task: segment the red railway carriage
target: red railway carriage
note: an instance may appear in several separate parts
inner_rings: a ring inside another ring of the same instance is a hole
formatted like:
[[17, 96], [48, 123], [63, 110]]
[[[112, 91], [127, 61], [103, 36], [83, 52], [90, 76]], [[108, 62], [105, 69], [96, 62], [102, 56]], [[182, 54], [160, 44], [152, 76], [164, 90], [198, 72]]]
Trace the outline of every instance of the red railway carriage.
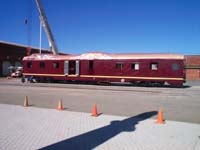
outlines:
[[39, 81], [51, 81], [56, 80], [79, 81], [109, 82], [129, 82], [137, 84], [162, 84], [167, 83], [173, 85], [181, 86], [185, 80], [184, 69], [184, 56], [176, 54], [117, 54], [95, 53], [86, 53], [81, 55], [63, 55], [41, 54], [34, 54], [23, 58], [23, 75], [27, 77], [32, 77]]

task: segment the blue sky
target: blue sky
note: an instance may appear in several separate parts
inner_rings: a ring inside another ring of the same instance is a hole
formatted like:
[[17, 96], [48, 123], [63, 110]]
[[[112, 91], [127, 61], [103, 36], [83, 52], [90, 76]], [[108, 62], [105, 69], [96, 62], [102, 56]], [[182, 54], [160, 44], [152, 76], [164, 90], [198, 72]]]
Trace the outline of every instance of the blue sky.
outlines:
[[[167, 53], [196, 54], [200, 54], [200, 0], [41, 0], [58, 47], [61, 52], [77, 54], [92, 51], [99, 51], [111, 53], [158, 53], [162, 52]], [[39, 19], [37, 10], [35, 0], [1, 0], [0, 11], [0, 40], [27, 45], [31, 45], [35, 47], [39, 47]], [[45, 34], [43, 30], [42, 43], [42, 48], [48, 48], [48, 42]], [[26, 25], [23, 20], [28, 19], [28, 24]]]

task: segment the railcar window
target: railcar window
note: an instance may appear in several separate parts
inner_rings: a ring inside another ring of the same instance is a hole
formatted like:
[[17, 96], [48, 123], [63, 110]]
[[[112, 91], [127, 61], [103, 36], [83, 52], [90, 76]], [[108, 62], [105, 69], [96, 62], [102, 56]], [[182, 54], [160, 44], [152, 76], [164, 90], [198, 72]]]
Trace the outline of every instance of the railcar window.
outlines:
[[150, 65], [150, 69], [153, 70], [158, 70], [158, 63], [151, 63]]
[[45, 68], [45, 62], [40, 62], [39, 66], [40, 64], [40, 68]]
[[117, 62], [116, 65], [116, 69], [118, 69], [122, 70], [123, 66], [123, 63], [119, 62]]
[[139, 70], [139, 63], [132, 63], [131, 66], [132, 69], [135, 70]]
[[28, 62], [27, 64], [27, 68], [32, 68], [32, 62]]
[[54, 69], [59, 68], [59, 62], [53, 62], [53, 68], [56, 68]]
[[172, 66], [172, 70], [174, 70], [175, 71], [180, 69], [180, 68], [179, 64], [175, 63], [173, 63]]

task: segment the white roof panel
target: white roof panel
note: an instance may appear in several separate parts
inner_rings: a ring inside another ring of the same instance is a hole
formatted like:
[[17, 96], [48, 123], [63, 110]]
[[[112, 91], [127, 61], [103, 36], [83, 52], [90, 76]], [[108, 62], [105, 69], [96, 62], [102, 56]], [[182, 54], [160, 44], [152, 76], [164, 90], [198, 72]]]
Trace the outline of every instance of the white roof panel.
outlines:
[[96, 53], [92, 52], [94, 53], [86, 53], [79, 55], [62, 55], [44, 54], [33, 54], [29, 56], [24, 57], [23, 60], [104, 60], [121, 59], [184, 59], [184, 55], [176, 54], [155, 54], [153, 53], [147, 54], [131, 53], [117, 54], [99, 53], [101, 52]]

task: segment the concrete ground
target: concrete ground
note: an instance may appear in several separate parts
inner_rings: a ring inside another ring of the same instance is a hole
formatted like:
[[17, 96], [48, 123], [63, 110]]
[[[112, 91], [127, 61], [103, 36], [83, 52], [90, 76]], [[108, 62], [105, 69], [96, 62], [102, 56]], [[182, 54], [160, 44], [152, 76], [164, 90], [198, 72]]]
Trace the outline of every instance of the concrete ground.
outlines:
[[17, 150], [38, 149], [59, 150], [72, 149], [77, 150], [82, 149], [87, 150], [94, 149], [105, 150], [103, 149], [111, 150], [115, 149], [126, 150], [181, 150], [200, 150], [200, 125], [166, 120], [165, 124], [161, 125], [156, 123], [155, 119], [148, 119], [151, 117], [157, 115], [157, 112], [153, 110], [144, 112], [133, 116], [127, 117], [108, 115], [103, 114], [97, 117], [92, 117], [89, 113], [66, 111], [59, 111], [55, 109], [45, 109], [33, 107], [25, 107], [14, 105], [0, 104], [0, 150]]
[[104, 86], [90, 85], [68, 84], [49, 84], [21, 83], [19, 79], [9, 79], [11, 80], [4, 79], [0, 79], [0, 103], [9, 104], [23, 105], [24, 97], [28, 95], [29, 103], [35, 107], [50, 108], [56, 108], [58, 104], [58, 100], [61, 98], [63, 102], [64, 107], [69, 111], [84, 112], [90, 113], [94, 103], [97, 103], [98, 108], [101, 113], [111, 115], [117, 115], [130, 117], [145, 112], [154, 110], [156, 112], [161, 106], [164, 111], [164, 115], [165, 119], [170, 120], [194, 123], [200, 123], [200, 119], [199, 115], [200, 113], [200, 85], [197, 81], [193, 86], [185, 86], [185, 88], [151, 87], [144, 87], [122, 86]]
[[[26, 83], [22, 84], [19, 79], [10, 79], [0, 78], [0, 145], [0, 149], [5, 150], [45, 149], [52, 150], [76, 149], [77, 150], [82, 149], [86, 150], [95, 149], [150, 150], [148, 149], [159, 150], [161, 149], [166, 150], [200, 150], [200, 93], [200, 82], [190, 82], [183, 88], [169, 88], [165, 87], [161, 88], [149, 87], [117, 86], [102, 86], [90, 85], [68, 84], [34, 84]], [[165, 124], [161, 125], [156, 123], [157, 111], [162, 106], [164, 111]], [[97, 102], [98, 113], [103, 113], [97, 117], [91, 117], [92, 105]], [[60, 98], [62, 99], [65, 110], [61, 111], [56, 110]], [[32, 107], [22, 107], [25, 96], [28, 96], [29, 103]]]

